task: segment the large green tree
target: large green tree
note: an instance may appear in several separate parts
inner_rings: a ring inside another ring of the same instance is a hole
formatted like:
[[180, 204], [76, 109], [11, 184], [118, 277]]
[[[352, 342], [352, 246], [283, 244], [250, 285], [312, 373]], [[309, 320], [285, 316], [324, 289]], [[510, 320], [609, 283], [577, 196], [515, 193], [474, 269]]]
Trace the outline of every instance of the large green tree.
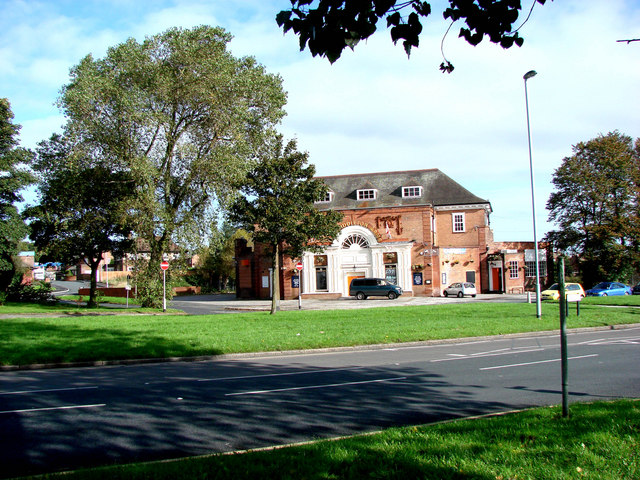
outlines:
[[273, 290], [271, 313], [279, 311], [281, 254], [286, 254], [292, 257], [300, 256], [304, 251], [319, 251], [336, 237], [340, 229], [338, 224], [342, 217], [341, 213], [333, 211], [321, 212], [314, 207], [314, 202], [320, 200], [326, 195], [327, 187], [323, 182], [314, 178], [315, 166], [307, 165], [308, 153], [297, 151], [297, 143], [292, 139], [285, 146], [282, 135], [275, 135], [260, 151], [259, 162], [248, 175], [246, 181], [239, 186], [243, 195], [238, 198], [232, 207], [230, 218], [252, 233], [254, 241], [266, 244], [270, 247], [272, 256]]
[[640, 265], [640, 138], [635, 141], [630, 137], [615, 131], [573, 146], [573, 155], [563, 159], [562, 165], [555, 171], [552, 180], [555, 189], [548, 201], [549, 219], [558, 225], [558, 230], [550, 232], [547, 236], [562, 252], [579, 257], [579, 266], [583, 280], [588, 286], [602, 280], [628, 280], [633, 272], [637, 272]]
[[[401, 41], [408, 56], [413, 47], [418, 47], [423, 22], [432, 12], [430, 2], [418, 0], [291, 0], [292, 9], [281, 11], [276, 17], [277, 24], [286, 32], [292, 30], [298, 36], [301, 51], [308, 47], [313, 56], [324, 56], [333, 64], [347, 47], [353, 49], [362, 40], [368, 38], [376, 32], [380, 21], [384, 16], [393, 42]], [[524, 40], [517, 31], [529, 17], [516, 26], [521, 10], [521, 0], [448, 0], [449, 6], [442, 11], [444, 19], [454, 23], [460, 19], [463, 24], [458, 34], [473, 46], [477, 45], [487, 36], [491, 42], [498, 44], [506, 49], [514, 45], [521, 46]], [[439, 68], [445, 72], [453, 72], [453, 66], [446, 58]], [[529, 15], [536, 3], [544, 4], [547, 0], [532, 0]]]
[[118, 170], [99, 159], [94, 159], [88, 151], [83, 154], [81, 146], [69, 144], [69, 140], [55, 134], [50, 140], [39, 143], [34, 169], [39, 175], [39, 204], [25, 210], [24, 214], [29, 220], [31, 231], [30, 237], [34, 242], [38, 250], [54, 260], [69, 263], [85, 262], [91, 268], [89, 307], [98, 307], [96, 295], [97, 280], [96, 276], [100, 263], [108, 251], [115, 256], [123, 255], [131, 250], [133, 220], [131, 216], [129, 205], [135, 198], [135, 184], [131, 173], [126, 170]]
[[150, 281], [149, 290], [156, 290], [161, 280], [159, 264], [172, 245], [181, 245], [196, 237], [202, 237], [216, 212], [213, 205], [223, 205], [234, 192], [232, 188], [245, 174], [265, 133], [281, 120], [286, 99], [280, 76], [269, 74], [252, 57], [236, 58], [226, 50], [232, 36], [220, 28], [203, 26], [187, 30], [174, 28], [139, 43], [133, 39], [109, 49], [104, 59], [85, 58], [71, 71], [71, 82], [64, 87], [59, 101], [68, 119], [66, 134], [90, 145], [105, 158], [132, 172], [138, 186], [136, 202], [132, 203], [137, 219], [136, 232], [149, 246], [148, 268], [139, 269], [138, 289], [144, 288], [143, 282]]
[[18, 137], [20, 126], [12, 122], [13, 116], [9, 101], [5, 98], [0, 98], [0, 292], [4, 292], [11, 282], [15, 274], [17, 266], [14, 260], [19, 244], [28, 235], [28, 230], [19, 213], [16, 204], [24, 200], [21, 191], [36, 180], [26, 167], [31, 162], [32, 154], [28, 150], [18, 147]]

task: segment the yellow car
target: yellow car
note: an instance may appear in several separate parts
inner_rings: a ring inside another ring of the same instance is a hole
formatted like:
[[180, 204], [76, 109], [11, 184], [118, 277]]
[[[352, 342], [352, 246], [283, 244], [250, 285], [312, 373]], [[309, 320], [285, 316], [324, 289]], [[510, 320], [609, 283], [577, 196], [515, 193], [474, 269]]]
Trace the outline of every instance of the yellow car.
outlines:
[[[585, 297], [585, 293], [582, 286], [577, 283], [565, 283], [565, 293], [569, 301], [578, 301]], [[547, 289], [541, 292], [541, 300], [559, 300], [560, 293], [559, 292], [559, 285], [555, 283]]]

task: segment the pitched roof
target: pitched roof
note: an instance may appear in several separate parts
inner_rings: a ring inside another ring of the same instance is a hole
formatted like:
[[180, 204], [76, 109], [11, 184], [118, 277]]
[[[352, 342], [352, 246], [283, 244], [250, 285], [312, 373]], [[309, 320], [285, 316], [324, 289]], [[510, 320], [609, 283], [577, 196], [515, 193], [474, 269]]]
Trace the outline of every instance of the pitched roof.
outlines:
[[[490, 207], [490, 202], [475, 195], [438, 169], [418, 170], [331, 176], [315, 177], [324, 181], [330, 192], [334, 192], [332, 202], [321, 203], [316, 206], [321, 209], [336, 209], [375, 208], [397, 206], [418, 206], [422, 205], [447, 206], [485, 204]], [[422, 195], [418, 197], [402, 197], [403, 187], [417, 186], [422, 187]], [[358, 200], [357, 191], [364, 189], [376, 189], [376, 199]]]

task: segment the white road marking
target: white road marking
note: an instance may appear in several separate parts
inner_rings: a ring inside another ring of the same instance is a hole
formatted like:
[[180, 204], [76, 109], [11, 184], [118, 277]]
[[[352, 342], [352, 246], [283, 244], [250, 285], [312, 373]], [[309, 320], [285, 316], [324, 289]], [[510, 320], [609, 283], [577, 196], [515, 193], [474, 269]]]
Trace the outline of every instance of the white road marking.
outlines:
[[368, 367], [348, 367], [346, 368], [320, 369], [311, 371], [299, 372], [292, 372], [268, 374], [261, 374], [241, 376], [224, 377], [205, 379], [198, 379], [197, 382], [211, 382], [222, 381], [237, 380], [248, 379], [265, 378], [287, 376], [304, 375], [329, 372], [348, 371], [360, 370]]
[[71, 391], [84, 390], [93, 389], [97, 389], [99, 386], [89, 386], [85, 387], [76, 387], [66, 388], [50, 389], [30, 390], [16, 391], [4, 392], [0, 392], [0, 395], [17, 395], [21, 394], [44, 393], [54, 392]]
[[[551, 359], [547, 360], [528, 362], [515, 364], [503, 365], [488, 367], [483, 367], [478, 370], [492, 370], [497, 369], [517, 367], [538, 364], [558, 362], [562, 359]], [[586, 358], [595, 357], [600, 356], [597, 354], [590, 354], [592, 355], [577, 356], [573, 357], [569, 357], [568, 360], [572, 360]]]
[[543, 351], [546, 349], [544, 348], [521, 347], [521, 349], [517, 350], [511, 350], [498, 353], [482, 352], [475, 353], [473, 354], [456, 356], [452, 358], [447, 358], [430, 360], [431, 363], [435, 363], [442, 362], [459, 360], [472, 359], [483, 357], [487, 357], [509, 355], [515, 354], [535, 352]]
[[94, 408], [103, 407], [107, 404], [94, 404], [92, 405], [73, 405], [54, 407], [50, 407], [27, 409], [0, 411], [0, 414], [21, 413], [27, 413], [48, 411], [63, 410], [77, 409]]
[[330, 384], [283, 388], [279, 389], [261, 390], [242, 392], [238, 392], [225, 394], [225, 396], [231, 396], [254, 395], [290, 391], [296, 391], [310, 389], [332, 388], [345, 386], [360, 385], [364, 384], [388, 382], [393, 381], [404, 380], [408, 377], [396, 377], [384, 379], [379, 379], [364, 381]]
[[601, 338], [578, 343], [575, 345], [597, 345], [595, 346], [608, 345], [631, 344], [633, 345], [640, 344], [640, 337], [621, 337], [619, 338]]

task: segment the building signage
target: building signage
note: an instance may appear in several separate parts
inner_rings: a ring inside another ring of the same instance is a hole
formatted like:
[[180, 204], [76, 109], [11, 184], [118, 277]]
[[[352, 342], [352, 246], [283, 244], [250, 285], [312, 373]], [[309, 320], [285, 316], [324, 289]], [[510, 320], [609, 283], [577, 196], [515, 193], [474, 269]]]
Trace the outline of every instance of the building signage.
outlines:
[[423, 283], [423, 274], [420, 272], [416, 272], [414, 273], [413, 274], [413, 285], [422, 285]]
[[441, 253], [445, 255], [450, 254], [465, 254], [467, 250], [466, 248], [441, 248]]

